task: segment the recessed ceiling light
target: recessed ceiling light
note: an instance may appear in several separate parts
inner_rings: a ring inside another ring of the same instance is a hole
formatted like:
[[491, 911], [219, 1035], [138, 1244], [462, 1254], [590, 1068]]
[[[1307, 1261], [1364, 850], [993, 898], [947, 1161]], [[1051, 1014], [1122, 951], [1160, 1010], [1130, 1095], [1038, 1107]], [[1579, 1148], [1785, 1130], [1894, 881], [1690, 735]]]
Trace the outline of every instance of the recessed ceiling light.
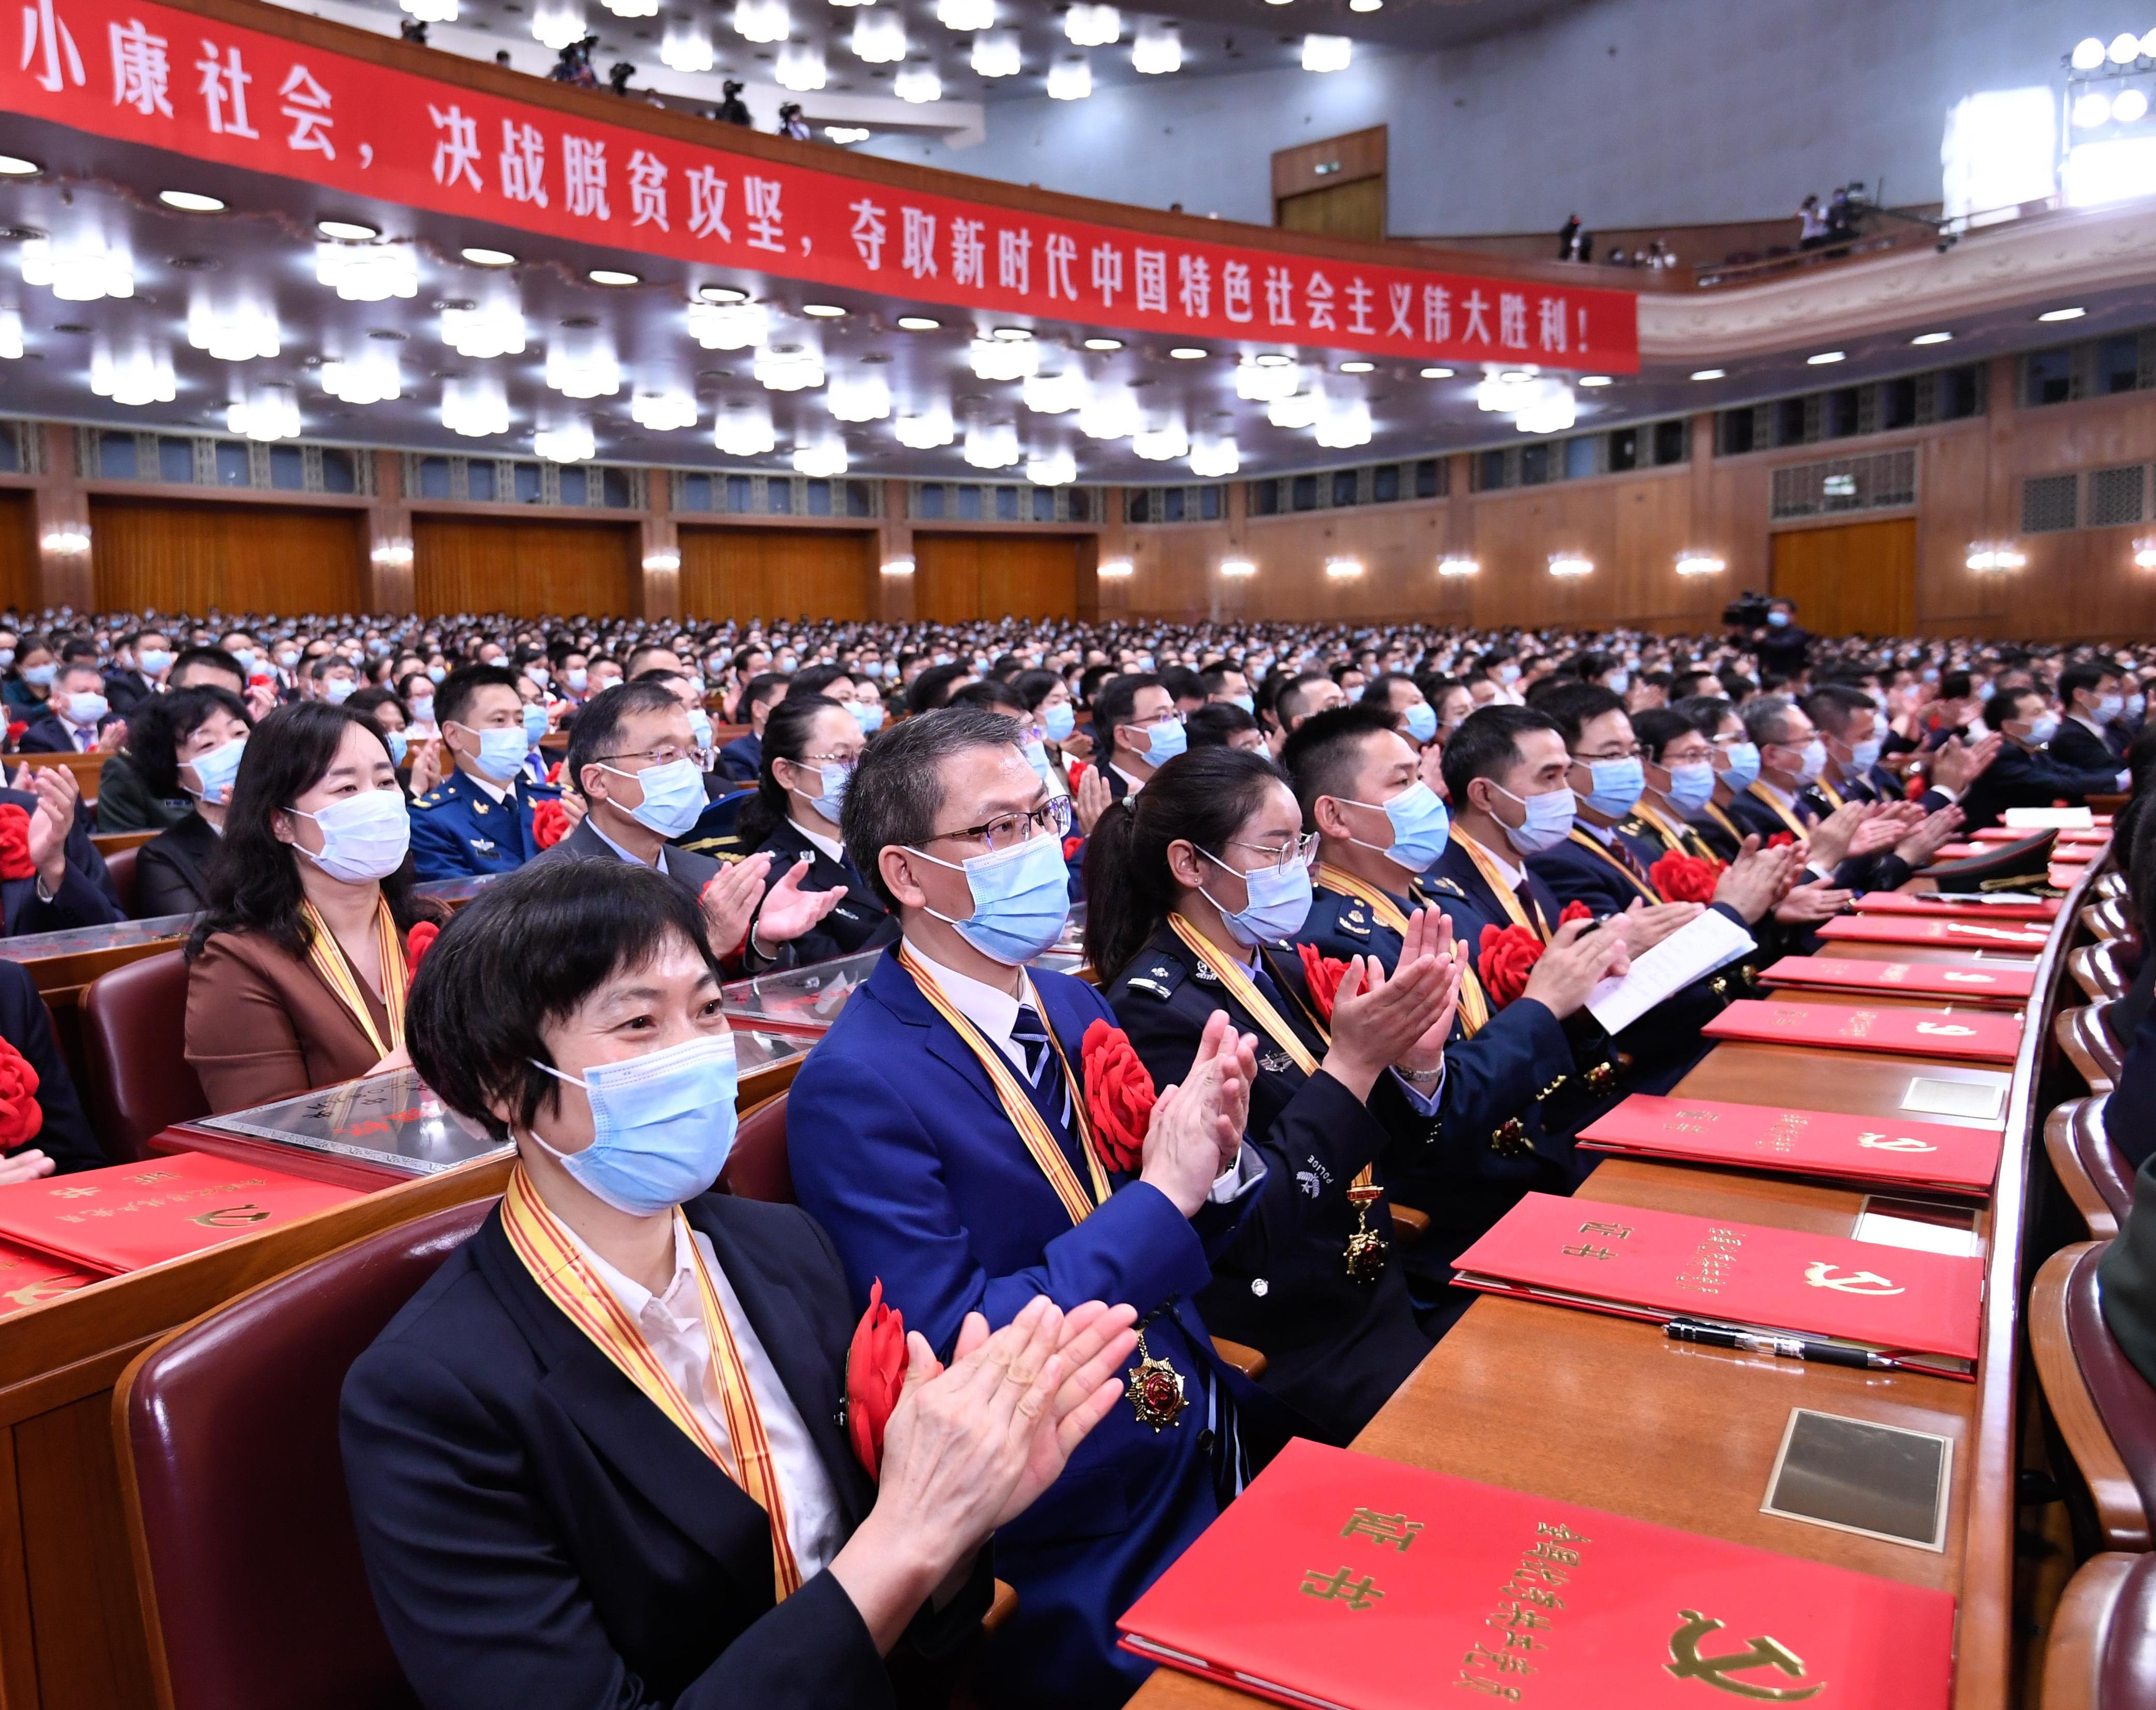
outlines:
[[830, 304], [813, 303], [803, 305], [802, 312], [807, 316], [816, 318], [843, 318], [849, 312], [844, 307]]
[[223, 211], [228, 205], [220, 198], [197, 193], [178, 190], [167, 190], [159, 193], [158, 199], [164, 205], [180, 211], [209, 213]]
[[40, 173], [43, 169], [38, 163], [25, 158], [0, 153], [0, 176], [17, 177], [33, 176]]
[[701, 288], [698, 294], [704, 301], [717, 304], [726, 304], [744, 302], [749, 300], [749, 294], [739, 289], [718, 285], [706, 285]]
[[1267, 367], [1276, 367], [1291, 366], [1294, 359], [1285, 352], [1268, 352], [1257, 354], [1251, 359], [1255, 366]]
[[1172, 347], [1168, 353], [1173, 359], [1185, 361], [1202, 360], [1210, 353], [1202, 347], [1183, 346]]
[[1338, 363], [1338, 372], [1358, 374], [1373, 372], [1376, 365], [1368, 360], [1348, 360]]
[[[1612, 376], [1595, 374], [1582, 376], [1577, 383], [1582, 388], [1596, 388], [1607, 387], [1614, 383]], [[1424, 370], [1426, 374], [1431, 371]]]
[[1726, 377], [1726, 371], [1720, 368], [1707, 368], [1692, 372], [1690, 377], [1693, 381], [1699, 382], [1717, 380]]
[[1123, 341], [1111, 337], [1096, 336], [1083, 340], [1083, 348], [1093, 352], [1111, 352], [1119, 350], [1123, 347]]
[[992, 330], [993, 337], [1000, 341], [1014, 342], [1030, 341], [1035, 336], [1030, 328], [1007, 326], [996, 327]]
[[1846, 352], [1836, 350], [1815, 353], [1805, 358], [1808, 366], [1825, 366], [1837, 363], [1845, 360]]
[[1422, 368], [1419, 372], [1420, 377], [1428, 379], [1443, 379], [1455, 377], [1455, 370], [1449, 367], [1440, 366], [1433, 366]]
[[904, 316], [898, 318], [896, 324], [900, 329], [910, 331], [928, 331], [940, 329], [941, 322], [934, 318], [920, 316]]
[[593, 269], [587, 275], [591, 282], [606, 286], [631, 286], [640, 283], [640, 276], [634, 273], [613, 269]]
[[1930, 346], [1950, 341], [1954, 336], [1949, 331], [1939, 331], [1919, 334], [1912, 338], [1910, 341], [1913, 346]]
[[512, 265], [517, 259], [509, 252], [483, 247], [467, 247], [459, 251], [463, 259], [474, 264], [491, 267]]
[[362, 223], [340, 220], [326, 219], [317, 222], [316, 229], [322, 237], [332, 239], [352, 241], [366, 241], [373, 239], [380, 235], [377, 229]]
[[2083, 317], [2087, 311], [2082, 307], [2073, 306], [2047, 311], [2038, 315], [2035, 318], [2039, 322], [2050, 323], [2070, 321]]

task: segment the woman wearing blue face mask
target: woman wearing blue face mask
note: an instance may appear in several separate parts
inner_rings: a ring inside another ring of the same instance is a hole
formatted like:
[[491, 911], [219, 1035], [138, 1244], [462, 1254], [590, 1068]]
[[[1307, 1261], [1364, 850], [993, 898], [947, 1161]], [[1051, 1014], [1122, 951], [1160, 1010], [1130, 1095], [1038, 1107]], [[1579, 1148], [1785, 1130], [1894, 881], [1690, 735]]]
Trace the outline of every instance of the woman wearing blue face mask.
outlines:
[[[406, 934], [417, 922], [444, 918], [444, 911], [413, 894], [407, 807], [381, 732], [363, 716], [321, 703], [300, 703], [273, 711], [247, 741], [231, 786], [220, 843], [209, 865], [208, 907], [189, 936], [186, 1055], [213, 1112], [247, 1108], [405, 1063]], [[207, 788], [223, 768], [205, 754], [196, 763], [198, 784]]]
[[1114, 1376], [1135, 1345], [1131, 1309], [1040, 1302], [993, 1337], [978, 1318], [958, 1332], [946, 1372], [915, 1336], [907, 1388], [876, 1434], [842, 1411], [857, 1310], [828, 1239], [803, 1210], [715, 1191], [735, 1135], [736, 1046], [719, 1008], [719, 973], [694, 901], [654, 874], [623, 865], [528, 868], [472, 905], [431, 953], [411, 1004], [414, 1063], [451, 1110], [516, 1148], [505, 1199], [352, 1368], [342, 1394], [343, 1461], [372, 1591], [403, 1672], [424, 1702], [515, 1702], [536, 1710], [590, 1703], [593, 1684], [634, 1681], [645, 1702], [819, 1710], [894, 1704], [884, 1656], [905, 1647], [924, 1666], [971, 1638], [993, 1589], [985, 1540], [1031, 1505], [1117, 1399]]
[[1373, 1164], [1394, 1141], [1426, 1143], [1437, 1105], [1458, 983], [1457, 964], [1435, 953], [1441, 929], [1420, 915], [1391, 980], [1376, 961], [1357, 960], [1334, 994], [1316, 994], [1291, 942], [1311, 909], [1312, 845], [1288, 779], [1269, 758], [1242, 751], [1209, 747], [1166, 763], [1137, 796], [1105, 814], [1088, 850], [1086, 948], [1118, 1021], [1158, 1087], [1188, 1076], [1216, 1010], [1256, 1040], [1257, 1065], [1245, 1140], [1266, 1169], [1257, 1202], [1198, 1298], [1208, 1324], [1266, 1354], [1265, 1388], [1306, 1416], [1327, 1440], [1347, 1443], [1429, 1351], [1402, 1271], [1390, 1261], [1389, 1208]]
[[136, 916], [140, 918], [198, 912], [208, 904], [208, 869], [220, 845], [234, 778], [253, 723], [239, 698], [222, 687], [199, 686], [147, 698], [130, 721], [128, 750], [146, 787], [159, 800], [178, 799], [191, 804], [184, 814], [141, 846], [136, 858]]
[[822, 695], [789, 696], [771, 712], [765, 728], [757, 794], [742, 808], [736, 834], [741, 847], [770, 856], [773, 870], [783, 872], [802, 861], [809, 863], [798, 886], [804, 891], [843, 893], [820, 923], [793, 941], [794, 956], [800, 963], [816, 963], [880, 947], [898, 935], [897, 923], [845, 854], [839, 825], [844, 799], [867, 741], [848, 706]]
[[14, 663], [0, 685], [0, 693], [16, 722], [31, 722], [47, 715], [50, 709], [49, 701], [59, 663], [56, 651], [42, 635], [27, 634], [21, 637]]

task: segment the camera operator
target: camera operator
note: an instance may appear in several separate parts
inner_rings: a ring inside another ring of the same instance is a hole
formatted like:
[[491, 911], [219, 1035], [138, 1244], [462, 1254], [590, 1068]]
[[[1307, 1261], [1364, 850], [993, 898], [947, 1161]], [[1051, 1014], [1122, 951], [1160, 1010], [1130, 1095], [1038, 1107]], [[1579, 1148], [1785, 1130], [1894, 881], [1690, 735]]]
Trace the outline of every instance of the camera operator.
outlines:
[[1794, 680], [1808, 668], [1812, 635], [1796, 623], [1794, 602], [1779, 597], [1763, 601], [1748, 594], [1725, 612], [1725, 622], [1747, 627], [1746, 644], [1756, 657], [1759, 670], [1765, 675]]

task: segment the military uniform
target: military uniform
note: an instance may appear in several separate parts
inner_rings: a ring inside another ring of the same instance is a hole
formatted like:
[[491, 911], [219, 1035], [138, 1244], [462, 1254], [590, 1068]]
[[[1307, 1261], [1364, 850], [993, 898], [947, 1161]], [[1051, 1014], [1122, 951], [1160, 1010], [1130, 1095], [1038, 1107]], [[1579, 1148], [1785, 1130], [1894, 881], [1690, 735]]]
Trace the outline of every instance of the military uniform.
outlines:
[[518, 868], [541, 851], [533, 833], [534, 810], [537, 803], [559, 799], [559, 788], [521, 775], [501, 801], [460, 768], [434, 790], [410, 802], [412, 853], [418, 879], [426, 881], [506, 872]]
[[[1104, 993], [1157, 1087], [1185, 1081], [1209, 1016], [1225, 1009], [1240, 1030], [1257, 1035], [1258, 1072], [1252, 1089], [1247, 1138], [1265, 1161], [1266, 1178], [1249, 1196], [1255, 1203], [1197, 1300], [1206, 1322], [1219, 1333], [1261, 1349], [1268, 1361], [1262, 1387], [1303, 1415], [1323, 1440], [1346, 1445], [1428, 1353], [1431, 1339], [1419, 1326], [1405, 1277], [1397, 1264], [1385, 1261], [1365, 1281], [1349, 1275], [1346, 1254], [1358, 1226], [1387, 1235], [1390, 1219], [1381, 1188], [1361, 1214], [1348, 1196], [1359, 1173], [1385, 1152], [1407, 1156], [1440, 1144], [1441, 1118], [1419, 1114], [1390, 1075], [1381, 1076], [1367, 1105], [1327, 1075], [1308, 1075], [1170, 926], [1163, 925]], [[1327, 1049], [1291, 944], [1267, 947], [1252, 978], [1309, 1055], [1322, 1061]]]

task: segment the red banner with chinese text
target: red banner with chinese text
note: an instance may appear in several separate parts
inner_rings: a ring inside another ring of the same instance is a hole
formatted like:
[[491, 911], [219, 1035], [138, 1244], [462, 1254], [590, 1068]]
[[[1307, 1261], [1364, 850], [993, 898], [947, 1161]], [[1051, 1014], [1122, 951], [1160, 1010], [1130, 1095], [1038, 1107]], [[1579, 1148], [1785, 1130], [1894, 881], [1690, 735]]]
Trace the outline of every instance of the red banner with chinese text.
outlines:
[[1636, 372], [1636, 300], [1631, 293], [1369, 264], [1165, 237], [900, 189], [834, 172], [771, 162], [501, 98], [138, 0], [30, 0], [21, 7], [18, 53], [0, 57], [0, 107], [117, 140], [305, 181], [396, 204], [499, 223], [558, 238], [952, 307], [1058, 319], [1136, 332], [1316, 346], [1401, 358]]

